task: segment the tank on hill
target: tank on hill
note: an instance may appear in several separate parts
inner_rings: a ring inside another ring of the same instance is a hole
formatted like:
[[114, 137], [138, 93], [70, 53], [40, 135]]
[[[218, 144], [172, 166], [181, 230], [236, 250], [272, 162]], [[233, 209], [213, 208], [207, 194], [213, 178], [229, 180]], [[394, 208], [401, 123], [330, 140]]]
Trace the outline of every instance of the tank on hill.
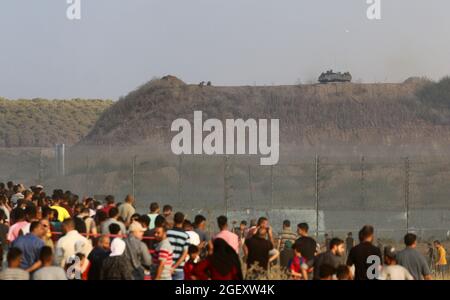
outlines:
[[340, 72], [336, 73], [332, 71], [334, 70], [328, 70], [320, 75], [318, 81], [321, 83], [341, 82], [351, 82], [352, 78], [351, 74], [348, 72], [342, 73]]

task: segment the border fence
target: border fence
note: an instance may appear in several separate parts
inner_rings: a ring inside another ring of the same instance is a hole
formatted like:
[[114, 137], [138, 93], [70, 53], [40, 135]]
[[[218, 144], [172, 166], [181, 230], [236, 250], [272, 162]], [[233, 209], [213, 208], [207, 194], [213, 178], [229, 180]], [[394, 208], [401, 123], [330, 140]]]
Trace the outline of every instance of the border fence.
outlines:
[[450, 158], [352, 156], [348, 157], [334, 157], [315, 155], [297, 157], [293, 155], [281, 159], [279, 164], [272, 166], [260, 166], [258, 157], [244, 156], [174, 156], [166, 151], [132, 148], [92, 147], [73, 147], [66, 149], [63, 175], [54, 149], [45, 148], [19, 149], [0, 149], [1, 162], [0, 180], [5, 182], [11, 180], [29, 185], [42, 183], [48, 192], [55, 188], [62, 188], [77, 193], [80, 197], [113, 194], [119, 202], [128, 194], [133, 194], [137, 200], [138, 211], [146, 212], [150, 203], [170, 204], [177, 210], [182, 210], [191, 218], [200, 213], [212, 220], [220, 214], [226, 214], [231, 221], [251, 220], [263, 216], [268, 216], [277, 231], [284, 219], [289, 219], [294, 224], [303, 221], [309, 222], [312, 232], [319, 236], [325, 233], [342, 236], [349, 232], [355, 233], [363, 224], [374, 224], [378, 235], [388, 239], [398, 239], [408, 231], [414, 231], [423, 239], [448, 239], [450, 227]]

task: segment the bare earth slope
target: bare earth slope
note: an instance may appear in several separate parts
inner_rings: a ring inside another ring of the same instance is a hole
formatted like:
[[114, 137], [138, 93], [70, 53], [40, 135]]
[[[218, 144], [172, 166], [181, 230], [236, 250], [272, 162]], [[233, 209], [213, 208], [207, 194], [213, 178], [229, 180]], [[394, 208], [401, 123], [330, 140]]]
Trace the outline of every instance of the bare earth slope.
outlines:
[[379, 145], [394, 146], [414, 144], [447, 144], [450, 140], [450, 126], [430, 120], [423, 105], [417, 100], [416, 91], [425, 83], [420, 80], [408, 80], [400, 84], [359, 84], [349, 83], [279, 86], [258, 86], [224, 87], [189, 85], [172, 76], [166, 76], [159, 80], [153, 80], [127, 95], [104, 112], [92, 130], [83, 141], [83, 144], [110, 145], [144, 144], [159, 141], [165, 141], [171, 138], [170, 126], [173, 120], [182, 117], [192, 121], [194, 110], [202, 110], [204, 118], [218, 118], [223, 120], [229, 118], [280, 118], [280, 142], [301, 145]]

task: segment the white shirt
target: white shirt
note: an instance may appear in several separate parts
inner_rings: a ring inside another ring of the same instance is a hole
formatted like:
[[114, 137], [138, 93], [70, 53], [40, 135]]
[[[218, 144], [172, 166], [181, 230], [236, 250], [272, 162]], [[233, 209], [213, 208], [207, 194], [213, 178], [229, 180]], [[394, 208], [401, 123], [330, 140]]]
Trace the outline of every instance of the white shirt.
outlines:
[[87, 257], [92, 249], [92, 245], [90, 241], [85, 237], [80, 234], [75, 230], [73, 230], [68, 232], [62, 237], [58, 241], [56, 247], [56, 262], [63, 267], [71, 256], [81, 252]]
[[400, 265], [384, 265], [380, 273], [379, 280], [414, 280], [413, 276], [410, 273], [407, 269]]

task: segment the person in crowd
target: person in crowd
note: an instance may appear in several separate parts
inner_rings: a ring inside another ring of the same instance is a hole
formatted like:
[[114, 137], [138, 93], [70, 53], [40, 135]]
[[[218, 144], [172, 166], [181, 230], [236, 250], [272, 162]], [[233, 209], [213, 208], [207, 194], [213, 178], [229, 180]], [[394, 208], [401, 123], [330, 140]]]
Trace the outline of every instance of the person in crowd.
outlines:
[[[307, 265], [307, 261], [301, 254], [300, 248], [297, 246], [294, 250], [294, 256], [291, 262], [289, 267], [291, 272], [292, 278], [298, 280], [308, 280], [309, 277], [307, 272], [311, 268]], [[290, 243], [290, 240], [285, 242]]]
[[101, 210], [107, 215], [105, 216], [109, 216], [109, 212], [111, 208], [116, 207], [115, 201], [115, 197], [113, 195], [109, 195], [105, 197], [105, 205]]
[[67, 280], [67, 278], [65, 270], [59, 266], [53, 266], [54, 258], [52, 248], [47, 246], [41, 247], [39, 258], [41, 263], [41, 267], [37, 271], [33, 273], [32, 278], [34, 280]]
[[63, 221], [62, 228], [65, 235], [60, 238], [57, 242], [55, 251], [56, 255], [55, 259], [60, 266], [63, 267], [65, 266], [69, 258], [74, 256], [77, 253], [82, 253], [87, 257], [92, 249], [92, 245], [90, 241], [75, 230], [75, 224], [72, 218], [68, 218]]
[[168, 227], [171, 228], [173, 225], [173, 209], [171, 205], [164, 205], [162, 215], [165, 219]]
[[39, 221], [35, 221], [31, 223], [30, 229], [31, 233], [19, 237], [12, 243], [12, 247], [17, 248], [21, 250], [23, 254], [21, 263], [20, 267], [25, 270], [29, 272], [33, 272], [41, 266], [41, 262], [39, 258], [41, 250], [45, 245], [43, 239], [45, 235], [45, 231], [43, 227]]
[[172, 280], [172, 275], [174, 259], [174, 248], [169, 240], [167, 236], [167, 230], [165, 226], [159, 226], [155, 227], [154, 236], [157, 243], [155, 250], [152, 255], [153, 264], [151, 270], [152, 277], [156, 280]]
[[30, 280], [30, 273], [20, 268], [23, 253], [20, 249], [12, 247], [14, 248], [9, 249], [7, 256], [7, 261], [8, 267], [0, 272], [0, 280]]
[[313, 277], [315, 280], [319, 280], [320, 276], [319, 272], [321, 265], [326, 264], [330, 265], [336, 269], [341, 265], [345, 264], [344, 257], [345, 254], [344, 241], [338, 238], [332, 238], [328, 244], [328, 249], [327, 251], [317, 255], [314, 260], [313, 269], [314, 270]]
[[167, 228], [167, 224], [165, 218], [161, 215], [157, 216], [155, 222], [155, 228], [154, 228], [150, 230], [148, 227], [150, 222], [150, 218], [146, 215], [142, 215], [140, 219], [142, 224], [145, 229], [143, 241], [147, 246], [147, 249], [148, 247], [150, 253], [155, 250], [157, 242], [155, 238], [155, 231], [157, 227], [162, 227], [163, 225], [166, 229]]
[[271, 256], [271, 250], [274, 248], [272, 242], [268, 239], [266, 237], [268, 233], [266, 227], [260, 227], [257, 233], [250, 238], [246, 240], [244, 247], [244, 253], [247, 258], [246, 262], [247, 266], [247, 271], [250, 276], [256, 276], [261, 272], [267, 272], [269, 263], [277, 258], [277, 255], [275, 254]]
[[52, 197], [53, 205], [49, 207], [57, 211], [57, 218], [59, 222], [63, 222], [64, 220], [69, 218], [71, 217], [67, 209], [62, 206], [63, 196], [61, 193], [54, 193]]
[[226, 241], [221, 238], [216, 238], [213, 243], [212, 252], [208, 257], [196, 264], [192, 271], [191, 276], [199, 280], [243, 280], [243, 276], [242, 272], [241, 263], [237, 253]]
[[102, 223], [101, 228], [101, 233], [104, 234], [110, 234], [109, 230], [109, 226], [114, 223], [120, 226], [122, 234], [126, 234], [126, 229], [125, 224], [120, 221], [119, 220], [119, 212], [118, 208], [114, 206], [109, 209], [109, 219]]
[[407, 233], [404, 238], [405, 248], [396, 254], [396, 259], [399, 265], [405, 267], [414, 278], [416, 280], [423, 280], [421, 279], [430, 280], [432, 278], [430, 270], [426, 261], [425, 257], [420, 254], [416, 249], [417, 245], [417, 236], [412, 233]]
[[8, 203], [8, 199], [6, 196], [6, 195], [0, 193], [0, 211], [4, 213], [5, 217], [4, 223], [9, 224], [10, 222], [10, 213], [12, 209], [9, 205]]
[[279, 260], [280, 267], [283, 269], [289, 269], [289, 267], [291, 263], [295, 256], [294, 242], [287, 240], [284, 243], [283, 249], [280, 251]]
[[293, 232], [291, 228], [291, 224], [290, 220], [284, 220], [282, 226], [282, 231], [279, 233], [278, 238], [278, 242], [277, 247], [280, 252], [284, 249], [284, 245], [286, 244], [286, 241], [290, 241], [293, 245], [298, 237], [297, 234]]
[[198, 233], [194, 231], [194, 229], [193, 225], [189, 220], [185, 220], [183, 224], [183, 229], [189, 236], [189, 244], [192, 245], [198, 246], [200, 243], [200, 237]]
[[191, 244], [188, 249], [188, 254], [189, 258], [184, 267], [184, 280], [193, 280], [197, 279], [192, 275], [192, 272], [198, 262], [200, 252], [199, 248], [195, 245]]
[[183, 230], [183, 224], [185, 220], [184, 214], [180, 212], [176, 212], [174, 216], [174, 224], [173, 228], [167, 231], [167, 236], [169, 241], [173, 248], [173, 262], [174, 260], [172, 279], [175, 280], [184, 280], [184, 271], [183, 269], [186, 258], [188, 254], [189, 239], [189, 235]]
[[355, 266], [355, 280], [365, 280], [369, 279], [367, 273], [368, 268], [370, 267], [370, 263], [368, 263], [368, 258], [371, 256], [377, 256], [381, 264], [382, 260], [382, 256], [379, 248], [373, 245], [374, 237], [374, 228], [369, 225], [365, 225], [359, 232], [359, 237], [360, 243], [351, 249], [347, 259], [347, 266]]
[[160, 208], [158, 203], [154, 202], [150, 204], [149, 209], [150, 211], [148, 215], [150, 219], [150, 222], [149, 229], [153, 229], [155, 226], [155, 222], [156, 218], [160, 213]]
[[325, 233], [324, 236], [324, 245], [323, 245], [326, 252], [329, 248], [331, 239], [328, 233]]
[[212, 243], [209, 235], [206, 230], [206, 218], [202, 215], [196, 215], [194, 219], [194, 231], [199, 235], [200, 239], [200, 243], [198, 246], [200, 250], [200, 258], [205, 258], [208, 254], [208, 249], [212, 249]]
[[[91, 264], [88, 274], [88, 280], [100, 280], [100, 276], [103, 262], [110, 254], [110, 239], [107, 235], [103, 235], [98, 238], [96, 247], [89, 253], [88, 258]], [[115, 224], [110, 224], [113, 225]], [[119, 229], [120, 231], [120, 226]]]
[[336, 274], [337, 280], [353, 280], [353, 275], [349, 267], [345, 265], [340, 265], [336, 270]]
[[215, 239], [219, 238], [224, 240], [235, 250], [238, 255], [239, 253], [239, 240], [238, 236], [230, 231], [229, 232], [228, 225], [228, 220], [226, 216], [220, 216], [217, 218], [217, 222], [220, 232], [213, 238]]
[[152, 263], [152, 258], [150, 254], [146, 245], [142, 241], [144, 233], [144, 229], [139, 222], [132, 222], [129, 228], [129, 232], [128, 237], [124, 240], [126, 244], [126, 249], [125, 254], [129, 263], [131, 264], [133, 277], [136, 280], [144, 280], [144, 275], [145, 269], [149, 269]]
[[352, 232], [348, 232], [347, 235], [346, 240], [345, 238], [346, 248], [346, 253], [347, 257], [350, 251], [355, 245], [354, 246], [354, 241], [353, 237]]
[[[297, 231], [299, 238], [295, 242], [293, 247], [300, 249], [301, 254], [306, 259], [309, 269], [313, 267], [315, 255], [317, 254], [317, 243], [313, 238], [308, 235], [309, 227], [307, 223], [299, 223], [297, 226]], [[307, 275], [312, 276], [311, 272]]]
[[120, 205], [119, 210], [119, 216], [124, 222], [126, 227], [128, 227], [131, 223], [131, 218], [136, 212], [135, 208], [134, 207], [135, 200], [133, 196], [131, 195], [127, 195], [124, 200], [124, 203]]
[[130, 263], [125, 254], [126, 247], [126, 243], [121, 239], [115, 239], [111, 244], [111, 252], [107, 257], [103, 259], [102, 265], [100, 271], [100, 280], [132, 280], [136, 277], [133, 276], [133, 269]]
[[386, 246], [384, 250], [384, 264], [380, 273], [379, 280], [414, 280], [413, 276], [409, 272], [407, 269], [402, 266], [397, 264], [396, 257], [396, 253], [395, 249], [391, 246]]
[[319, 275], [319, 280], [333, 280], [335, 275], [336, 275], [336, 270], [333, 266], [326, 264], [324, 264], [320, 266]]
[[[0, 210], [0, 244], [5, 251], [7, 250], [8, 244], [7, 236], [8, 234], [9, 228], [5, 213], [4, 212], [3, 210]], [[3, 256], [0, 256], [0, 261], [3, 261]]]
[[86, 229], [86, 233], [88, 238], [91, 237], [96, 237], [98, 233], [96, 224], [94, 219], [91, 215], [91, 211], [89, 208], [82, 206], [80, 213], [76, 216], [79, 218], [84, 222]]
[[44, 231], [44, 235], [43, 240], [45, 245], [51, 247], [49, 248], [54, 249], [54, 243], [52, 239], [51, 225], [48, 219], [46, 218], [41, 218], [40, 221], [39, 221]]
[[22, 229], [26, 227], [29, 223], [26, 219], [25, 210], [20, 208], [15, 212], [14, 221], [15, 223], [11, 226], [10, 227], [8, 233], [7, 238], [10, 243], [13, 243], [15, 239], [16, 239], [23, 233]]
[[433, 242], [435, 249], [436, 247], [437, 253], [436, 270], [438, 274], [444, 274], [447, 270], [447, 264], [446, 251], [442, 244], [439, 240], [436, 240]]

